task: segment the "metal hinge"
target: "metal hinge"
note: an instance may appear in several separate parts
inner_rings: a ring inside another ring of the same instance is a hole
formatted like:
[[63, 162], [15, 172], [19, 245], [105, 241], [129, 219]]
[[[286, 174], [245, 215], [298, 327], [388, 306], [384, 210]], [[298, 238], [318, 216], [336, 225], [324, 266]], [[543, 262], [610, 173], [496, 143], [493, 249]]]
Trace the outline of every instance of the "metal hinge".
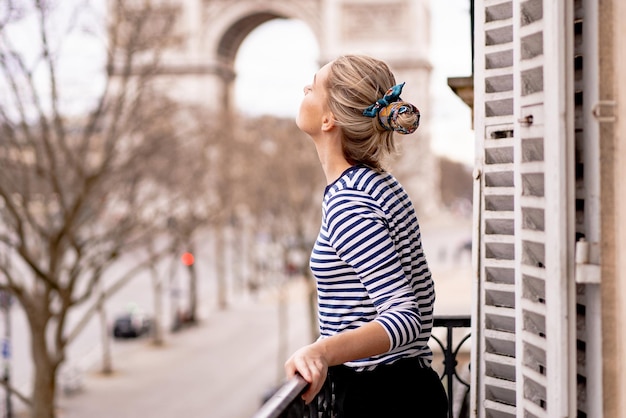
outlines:
[[575, 279], [576, 283], [587, 284], [599, 284], [601, 280], [601, 270], [600, 265], [596, 262], [599, 258], [599, 247], [597, 243], [589, 243], [583, 238], [576, 242], [575, 254], [576, 260]]
[[[599, 123], [612, 123], [616, 121], [616, 117], [613, 110], [616, 106], [616, 102], [611, 100], [600, 100], [594, 104], [591, 110], [592, 114]], [[603, 112], [603, 107], [609, 108]]]

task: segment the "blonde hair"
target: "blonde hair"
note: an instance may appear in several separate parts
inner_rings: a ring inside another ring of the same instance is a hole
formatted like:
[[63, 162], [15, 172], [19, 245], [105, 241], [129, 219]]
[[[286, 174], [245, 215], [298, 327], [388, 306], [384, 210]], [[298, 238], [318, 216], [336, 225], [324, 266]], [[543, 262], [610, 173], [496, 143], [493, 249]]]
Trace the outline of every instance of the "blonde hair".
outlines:
[[[352, 164], [363, 164], [380, 171], [384, 170], [383, 166], [388, 157], [396, 153], [396, 149], [393, 132], [384, 128], [380, 123], [378, 117], [370, 118], [363, 115], [363, 110], [384, 96], [387, 90], [396, 84], [395, 78], [387, 64], [380, 60], [362, 55], [344, 55], [332, 62], [326, 82], [326, 86], [328, 93], [328, 105], [335, 118], [336, 123], [342, 130], [343, 134], [342, 147], [345, 158]], [[410, 126], [414, 121], [414, 117], [403, 117], [398, 119], [398, 124]]]

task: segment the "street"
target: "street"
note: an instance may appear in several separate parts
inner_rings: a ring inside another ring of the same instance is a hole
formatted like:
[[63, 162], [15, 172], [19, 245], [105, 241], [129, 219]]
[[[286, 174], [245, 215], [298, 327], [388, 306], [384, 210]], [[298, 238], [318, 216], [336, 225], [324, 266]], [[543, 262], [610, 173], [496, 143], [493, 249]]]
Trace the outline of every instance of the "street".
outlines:
[[305, 301], [305, 283], [296, 279], [289, 284], [286, 308], [287, 328], [287, 342], [282, 354], [279, 349], [279, 294], [277, 290], [265, 292], [256, 300], [241, 301], [225, 311], [216, 312], [199, 325], [169, 336], [164, 347], [155, 347], [147, 340], [134, 341], [122, 354], [115, 357], [115, 374], [106, 377], [95, 370], [84, 377], [84, 390], [69, 396], [59, 395], [59, 418], [132, 418], [148, 416], [152, 418], [192, 417], [243, 418], [251, 416], [260, 407], [262, 398], [267, 391], [282, 381], [282, 363], [288, 354], [309, 341], [310, 332]]

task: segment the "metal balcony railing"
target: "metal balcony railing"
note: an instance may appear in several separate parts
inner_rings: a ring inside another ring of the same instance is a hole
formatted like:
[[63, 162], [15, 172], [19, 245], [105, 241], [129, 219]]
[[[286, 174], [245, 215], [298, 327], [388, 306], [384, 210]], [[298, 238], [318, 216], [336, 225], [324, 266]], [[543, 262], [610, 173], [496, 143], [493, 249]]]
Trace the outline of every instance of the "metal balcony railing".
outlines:
[[308, 384], [301, 376], [296, 375], [281, 386], [275, 394], [265, 402], [261, 408], [256, 412], [253, 418], [276, 418], [285, 416], [289, 408], [297, 401], [299, 397], [305, 390]]
[[[471, 320], [470, 316], [436, 316], [433, 323], [433, 328], [446, 328], [446, 341], [445, 346], [440, 339], [433, 335], [431, 337], [441, 348], [443, 355], [443, 361], [444, 369], [440, 376], [442, 381], [445, 379], [445, 384], [449, 402], [448, 417], [453, 418], [457, 417], [461, 418], [469, 416], [467, 401], [470, 385], [468, 382], [461, 378], [457, 370], [458, 362], [458, 354], [465, 343], [472, 336], [469, 331], [458, 343], [454, 344], [454, 328], [470, 328], [471, 324]], [[461, 399], [459, 411], [455, 414], [456, 404], [454, 394], [455, 382], [460, 383], [465, 388], [464, 395]]]
[[[464, 344], [472, 335], [468, 332], [458, 343], [454, 343], [454, 329], [459, 328], [470, 328], [471, 320], [469, 316], [439, 316], [434, 319], [433, 328], [446, 328], [446, 339], [445, 344], [437, 337], [433, 335], [433, 339], [439, 346], [442, 352], [444, 369], [440, 376], [443, 382], [444, 378], [449, 401], [448, 417], [451, 418], [468, 416], [466, 397], [469, 391], [470, 384], [461, 378], [457, 370], [459, 352]], [[329, 407], [331, 394], [325, 393], [318, 395], [318, 402], [305, 407], [300, 399], [300, 395], [306, 390], [308, 384], [301, 376], [296, 376], [285, 382], [261, 407], [252, 418], [333, 418]], [[454, 390], [459, 384], [466, 389], [459, 410], [455, 412], [456, 408], [454, 394]]]

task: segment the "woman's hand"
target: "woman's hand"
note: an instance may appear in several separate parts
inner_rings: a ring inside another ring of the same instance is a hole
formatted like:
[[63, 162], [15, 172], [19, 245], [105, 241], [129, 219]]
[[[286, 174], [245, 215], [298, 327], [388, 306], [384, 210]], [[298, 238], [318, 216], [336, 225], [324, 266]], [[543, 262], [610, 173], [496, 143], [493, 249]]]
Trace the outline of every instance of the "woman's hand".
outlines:
[[318, 342], [305, 346], [294, 353], [287, 361], [284, 366], [286, 372], [287, 378], [291, 378], [298, 372], [309, 384], [307, 391], [303, 393], [302, 398], [306, 404], [310, 403], [321, 389], [327, 376], [328, 368], [328, 361], [324, 353], [322, 344]]
[[376, 321], [372, 321], [357, 328], [339, 333], [332, 336], [319, 339], [315, 342], [300, 349], [293, 354], [285, 364], [286, 378], [291, 378], [298, 372], [309, 384], [309, 389], [301, 396], [308, 405], [321, 389], [328, 373], [328, 367], [342, 364], [346, 362], [369, 357], [389, 351], [391, 345], [389, 337], [384, 327]]

